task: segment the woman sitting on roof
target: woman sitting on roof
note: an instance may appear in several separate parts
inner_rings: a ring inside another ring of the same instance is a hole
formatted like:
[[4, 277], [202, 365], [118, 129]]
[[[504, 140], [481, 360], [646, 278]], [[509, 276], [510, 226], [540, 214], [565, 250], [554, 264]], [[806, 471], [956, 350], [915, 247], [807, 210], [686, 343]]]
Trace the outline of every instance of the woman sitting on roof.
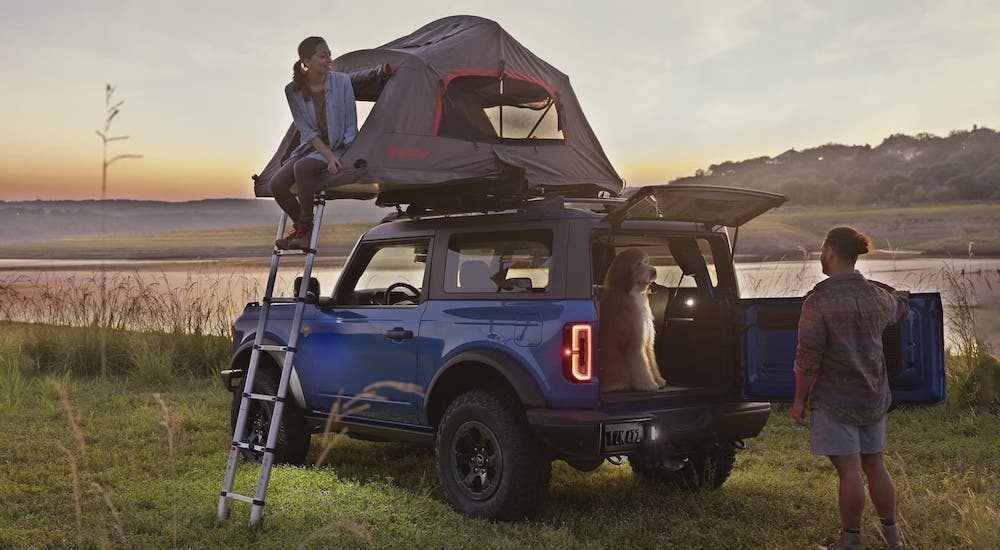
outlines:
[[[270, 188], [278, 204], [294, 223], [292, 233], [275, 241], [275, 246], [281, 249], [309, 247], [313, 224], [313, 200], [319, 189], [320, 178], [327, 172], [335, 174], [341, 169], [340, 159], [358, 134], [355, 100], [351, 79], [347, 74], [334, 72], [331, 51], [322, 37], [308, 37], [298, 45], [299, 59], [293, 64], [293, 80], [284, 89], [294, 123], [300, 134], [300, 145], [294, 149], [270, 182]], [[297, 199], [290, 189], [294, 184], [297, 189]]]

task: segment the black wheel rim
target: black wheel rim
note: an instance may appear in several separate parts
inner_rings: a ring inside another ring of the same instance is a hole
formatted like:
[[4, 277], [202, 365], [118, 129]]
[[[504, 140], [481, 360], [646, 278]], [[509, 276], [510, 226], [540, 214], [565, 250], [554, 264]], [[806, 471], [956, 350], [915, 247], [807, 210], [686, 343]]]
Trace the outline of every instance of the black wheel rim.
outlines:
[[454, 477], [457, 485], [466, 497], [479, 501], [489, 499], [497, 490], [502, 479], [503, 467], [502, 451], [496, 436], [490, 428], [480, 422], [468, 421], [460, 426], [453, 437], [451, 445]]
[[[248, 423], [246, 431], [247, 434], [245, 442], [253, 446], [264, 446], [268, 435], [271, 414], [269, 409], [255, 404], [251, 404], [247, 421]], [[258, 459], [264, 454], [260, 451], [254, 450], [252, 447], [246, 451], [248, 455]]]

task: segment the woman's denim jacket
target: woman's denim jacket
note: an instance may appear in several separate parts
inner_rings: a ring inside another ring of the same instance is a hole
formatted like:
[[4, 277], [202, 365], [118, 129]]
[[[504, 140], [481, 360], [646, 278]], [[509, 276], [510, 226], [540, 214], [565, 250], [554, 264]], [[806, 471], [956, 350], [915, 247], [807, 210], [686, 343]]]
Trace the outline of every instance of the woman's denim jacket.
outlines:
[[[358, 134], [355, 98], [350, 78], [346, 73], [332, 72], [327, 75], [325, 82], [325, 106], [328, 134], [326, 142], [331, 150], [340, 158]], [[285, 88], [285, 93], [295, 126], [300, 131], [300, 144], [290, 155], [286, 163], [307, 157], [326, 162], [326, 158], [311, 145], [312, 138], [319, 136], [320, 132], [312, 99], [303, 97], [302, 92], [294, 90], [294, 83], [289, 83]]]

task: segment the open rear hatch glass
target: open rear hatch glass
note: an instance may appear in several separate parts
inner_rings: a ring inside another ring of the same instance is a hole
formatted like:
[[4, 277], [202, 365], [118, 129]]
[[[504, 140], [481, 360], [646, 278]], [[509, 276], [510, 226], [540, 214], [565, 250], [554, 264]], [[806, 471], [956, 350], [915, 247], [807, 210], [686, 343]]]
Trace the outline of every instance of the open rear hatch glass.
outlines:
[[786, 196], [757, 190], [690, 184], [666, 184], [666, 185], [640, 187], [631, 197], [608, 214], [608, 221], [616, 225], [624, 221], [682, 221], [702, 223], [712, 226], [738, 227], [769, 210], [781, 205], [788, 200]]

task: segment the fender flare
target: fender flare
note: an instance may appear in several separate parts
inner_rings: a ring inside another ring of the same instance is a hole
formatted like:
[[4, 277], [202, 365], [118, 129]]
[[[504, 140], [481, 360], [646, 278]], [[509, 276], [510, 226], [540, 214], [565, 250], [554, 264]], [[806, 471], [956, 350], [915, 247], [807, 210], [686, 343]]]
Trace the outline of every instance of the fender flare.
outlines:
[[433, 396], [438, 381], [453, 367], [462, 363], [480, 363], [492, 368], [502, 376], [514, 390], [521, 402], [527, 407], [547, 407], [548, 403], [538, 383], [535, 379], [519, 360], [504, 352], [488, 349], [476, 349], [462, 352], [448, 360], [440, 367], [428, 386], [427, 397], [424, 401], [422, 413], [425, 419], [429, 417], [429, 397]]
[[[303, 389], [297, 373], [294, 363], [289, 379], [288, 389], [296, 404], [303, 410], [306, 408]], [[244, 365], [237, 365], [237, 362], [243, 353], [249, 350], [252, 354], [252, 348], [255, 340], [251, 338], [239, 346], [233, 353], [230, 363], [230, 373], [237, 371], [243, 372], [243, 376], [234, 376], [230, 375], [230, 378], [245, 378]], [[261, 352], [266, 353], [274, 363], [280, 367], [283, 363], [284, 358], [280, 352]], [[264, 345], [285, 345], [275, 339], [265, 337], [262, 343]]]

